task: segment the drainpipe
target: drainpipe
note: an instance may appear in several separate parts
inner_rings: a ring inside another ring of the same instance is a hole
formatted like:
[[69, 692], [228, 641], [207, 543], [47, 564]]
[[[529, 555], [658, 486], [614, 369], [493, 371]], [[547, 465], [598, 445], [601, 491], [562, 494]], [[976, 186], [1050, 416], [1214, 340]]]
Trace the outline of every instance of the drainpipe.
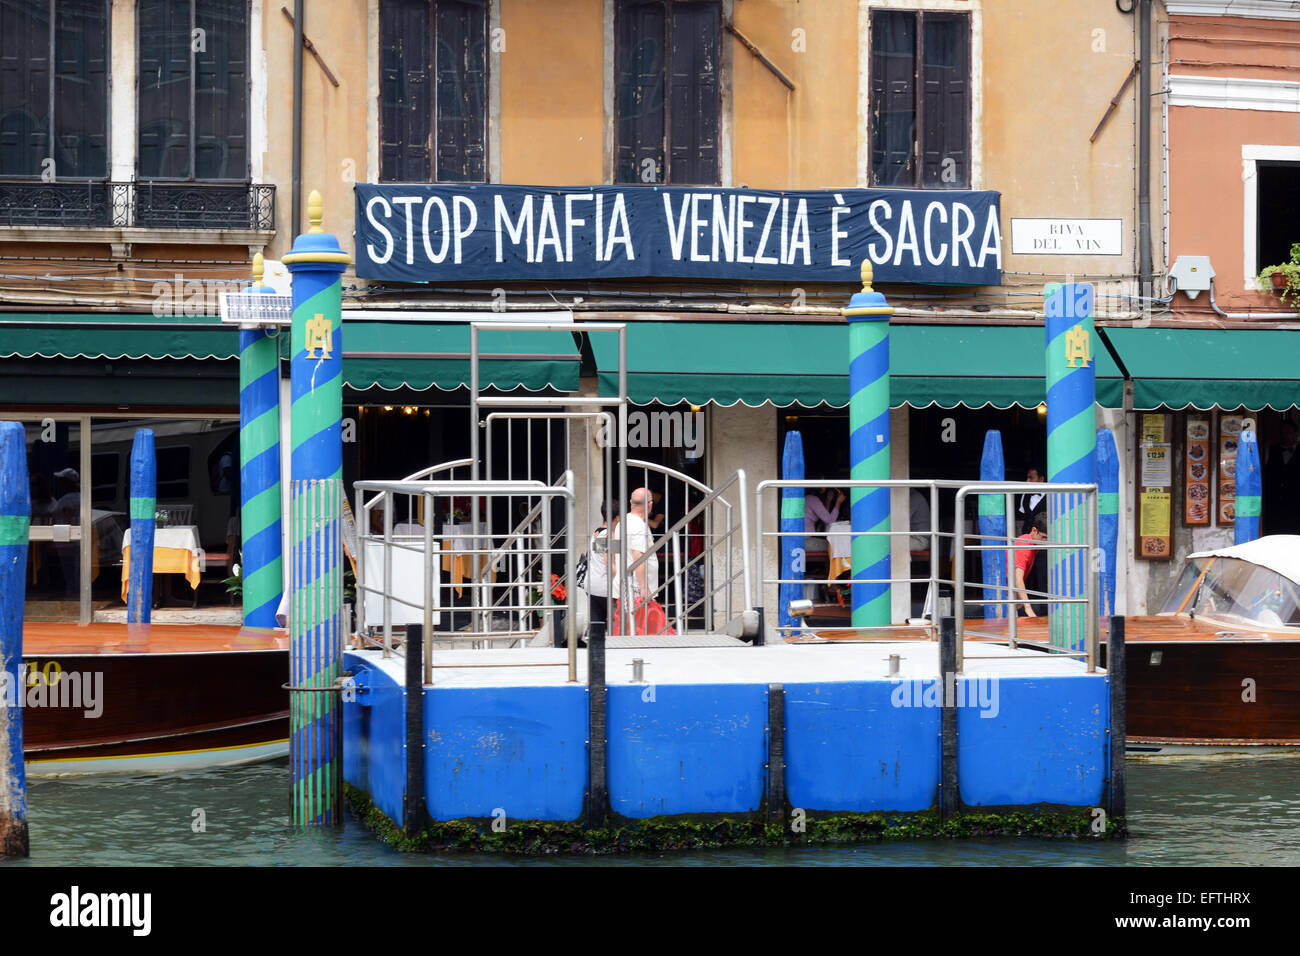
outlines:
[[300, 200], [302, 163], [302, 121], [304, 0], [294, 0], [294, 25], [292, 135], [291, 208], [290, 241], [299, 233], [301, 206]]
[[1139, 276], [1143, 300], [1150, 298], [1153, 271], [1151, 249], [1150, 172], [1150, 72], [1149, 66], [1151, 41], [1150, 30], [1151, 13], [1149, 0], [1141, 0], [1138, 4], [1139, 53], [1138, 112], [1139, 133], [1138, 164]]

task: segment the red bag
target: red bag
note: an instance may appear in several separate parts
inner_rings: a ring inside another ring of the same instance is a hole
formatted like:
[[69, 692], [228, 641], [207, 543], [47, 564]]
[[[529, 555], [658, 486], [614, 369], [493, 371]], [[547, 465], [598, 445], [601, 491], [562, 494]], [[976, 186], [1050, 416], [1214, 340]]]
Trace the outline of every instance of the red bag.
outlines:
[[[630, 623], [636, 635], [640, 636], [651, 635], [676, 635], [676, 631], [667, 620], [665, 611], [658, 601], [651, 600], [636, 605]], [[615, 621], [619, 620], [620, 602], [615, 600], [614, 605]]]

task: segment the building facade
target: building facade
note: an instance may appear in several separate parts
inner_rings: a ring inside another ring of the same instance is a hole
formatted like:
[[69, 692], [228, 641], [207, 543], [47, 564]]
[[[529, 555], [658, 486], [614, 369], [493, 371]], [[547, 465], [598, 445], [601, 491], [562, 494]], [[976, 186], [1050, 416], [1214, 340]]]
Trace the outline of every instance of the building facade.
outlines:
[[[496, 365], [486, 384], [508, 394], [600, 393], [615, 370], [607, 341], [583, 323], [628, 323], [630, 398], [645, 409], [703, 416], [701, 446], [636, 448], [635, 455], [712, 484], [744, 467], [751, 483], [778, 476], [786, 432], [802, 432], [809, 478], [847, 478], [847, 337], [839, 311], [859, 285], [859, 259], [872, 259], [877, 286], [894, 306], [893, 476], [976, 478], [986, 431], [1002, 431], [1009, 479], [1044, 465], [1042, 286], [1071, 278], [1096, 284], [1098, 337], [1098, 424], [1114, 429], [1122, 460], [1122, 527], [1139, 540], [1144, 446], [1144, 413], [1164, 415], [1165, 436], [1188, 425], [1152, 381], [1206, 379], [1203, 367], [1165, 375], [1155, 335], [1228, 325], [1185, 292], [1166, 295], [1175, 256], [1209, 255], [1226, 279], [1216, 300], [1226, 311], [1279, 310], [1228, 271], [1250, 256], [1208, 212], [1191, 183], [1207, 162], [1192, 144], [1222, 144], [1229, 110], [1181, 99], [1231, 96], [1196, 91], [1221, 75], [1224, 45], [1265, 66], [1245, 72], [1253, 103], [1286, 104], [1290, 3], [1255, 2], [1249, 17], [1202, 16], [1214, 4], [925, 0], [304, 0], [302, 78], [296, 83], [294, 17], [267, 0], [36, 0], [0, 6], [0, 311], [3, 414], [28, 419], [54, 524], [76, 524], [78, 540], [55, 543], [38, 589], [55, 613], [87, 616], [113, 603], [113, 515], [121, 511], [125, 470], [115, 434], [142, 421], [170, 422], [169, 502], [194, 506], [205, 549], [230, 555], [232, 485], [223, 465], [237, 418], [237, 333], [217, 322], [216, 292], [245, 283], [254, 251], [278, 261], [304, 226], [306, 193], [321, 191], [326, 223], [357, 262], [345, 284], [345, 478], [394, 478], [468, 453], [468, 320], [547, 313], [572, 317], [578, 334], [503, 334], [494, 350], [525, 359]], [[1158, 598], [1165, 568], [1223, 522], [1189, 526], [1173, 517], [1161, 555], [1127, 546], [1117, 608], [1136, 613]], [[1270, 171], [1296, 148], [1294, 113], [1274, 108], [1263, 129], [1233, 126], [1232, 136]], [[574, 442], [548, 430], [528, 457], [542, 470], [578, 455]], [[1225, 385], [1210, 404], [1231, 410], [1254, 398]], [[898, 496], [893, 524], [907, 529], [906, 498]], [[908, 595], [895, 593], [895, 617], [907, 616]], [[898, 538], [895, 564], [908, 563], [906, 538]], [[1209, 66], [1182, 63], [1203, 46]], [[1215, 153], [1216, 176], [1238, 169]]]

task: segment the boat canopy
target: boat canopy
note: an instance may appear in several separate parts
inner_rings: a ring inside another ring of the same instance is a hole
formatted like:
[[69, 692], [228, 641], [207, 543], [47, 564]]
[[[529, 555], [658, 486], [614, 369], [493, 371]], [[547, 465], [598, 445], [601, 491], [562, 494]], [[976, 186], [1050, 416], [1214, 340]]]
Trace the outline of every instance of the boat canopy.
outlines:
[[1189, 556], [1189, 560], [1198, 558], [1211, 557], [1235, 558], [1247, 561], [1282, 575], [1300, 586], [1300, 535], [1271, 535], [1242, 544], [1220, 549], [1198, 552]]

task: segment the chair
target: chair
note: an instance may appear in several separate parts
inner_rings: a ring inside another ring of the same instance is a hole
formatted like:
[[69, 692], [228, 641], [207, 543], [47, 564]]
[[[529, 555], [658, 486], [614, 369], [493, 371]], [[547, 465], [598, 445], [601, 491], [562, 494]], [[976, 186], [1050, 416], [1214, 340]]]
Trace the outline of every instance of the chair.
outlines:
[[193, 524], [194, 503], [180, 503], [182, 504], [166, 505], [160, 506], [160, 510], [165, 510], [169, 516], [169, 526], [185, 526]]

